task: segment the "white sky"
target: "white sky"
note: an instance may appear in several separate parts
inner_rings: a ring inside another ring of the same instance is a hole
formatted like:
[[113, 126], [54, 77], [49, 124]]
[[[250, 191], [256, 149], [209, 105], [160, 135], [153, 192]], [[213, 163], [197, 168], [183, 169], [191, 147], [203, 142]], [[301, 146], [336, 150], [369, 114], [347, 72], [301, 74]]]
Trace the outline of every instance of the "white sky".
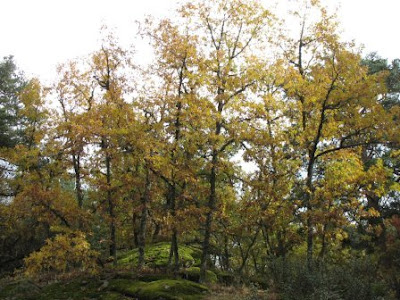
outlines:
[[[55, 73], [56, 65], [69, 59], [87, 54], [96, 49], [99, 36], [99, 28], [104, 23], [112, 27], [117, 27], [120, 38], [125, 42], [133, 42], [135, 31], [134, 20], [142, 18], [145, 14], [151, 14], [157, 16], [167, 15], [170, 10], [177, 6], [176, 0], [39, 0], [0, 0], [1, 9], [0, 24], [0, 57], [13, 54], [18, 66], [29, 76], [36, 76], [45, 81], [51, 80]], [[355, 39], [357, 43], [366, 45], [366, 53], [376, 51], [383, 57], [391, 59], [400, 57], [400, 38], [398, 34], [399, 27], [400, 0], [324, 0], [327, 4], [335, 6], [340, 5], [339, 12], [339, 19], [344, 30], [343, 35], [347, 41]]]

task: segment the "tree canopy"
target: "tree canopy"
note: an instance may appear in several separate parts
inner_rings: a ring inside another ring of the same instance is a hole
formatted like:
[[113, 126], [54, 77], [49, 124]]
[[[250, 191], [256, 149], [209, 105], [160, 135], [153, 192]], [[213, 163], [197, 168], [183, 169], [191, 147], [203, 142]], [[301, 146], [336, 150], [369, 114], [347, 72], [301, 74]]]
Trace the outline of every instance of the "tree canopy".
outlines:
[[[343, 299], [367, 299], [358, 297], [400, 297], [400, 266], [396, 263], [400, 242], [399, 210], [400, 166], [399, 162], [400, 70], [399, 59], [391, 63], [374, 53], [363, 58], [354, 44], [341, 40], [336, 19], [317, 1], [310, 1], [306, 7], [299, 6], [289, 25], [257, 0], [186, 1], [173, 18], [159, 19], [149, 17], [141, 23], [139, 33], [153, 48], [154, 59], [145, 67], [136, 61], [135, 52], [120, 45], [116, 36], [105, 29], [101, 47], [86, 57], [61, 64], [51, 87], [43, 87], [37, 79], [26, 80], [19, 74], [11, 57], [5, 58], [0, 67], [0, 155], [12, 170], [12, 175], [2, 176], [0, 186], [8, 198], [0, 203], [1, 272], [24, 266], [27, 274], [58, 274], [78, 269], [94, 274], [111, 264], [115, 270], [128, 263], [138, 272], [157, 265], [175, 277], [189, 273], [202, 283], [210, 281], [210, 269], [220, 281], [228, 278], [265, 285], [292, 299], [297, 288], [299, 297], [320, 297], [325, 292]], [[341, 276], [354, 276], [358, 266], [366, 269], [360, 279], [366, 294], [354, 294], [354, 280], [345, 281]], [[328, 287], [325, 280], [335, 280], [337, 285]], [[376, 267], [373, 272], [365, 271], [371, 265]], [[299, 23], [298, 29], [287, 27]], [[378, 277], [376, 285], [369, 284]]]

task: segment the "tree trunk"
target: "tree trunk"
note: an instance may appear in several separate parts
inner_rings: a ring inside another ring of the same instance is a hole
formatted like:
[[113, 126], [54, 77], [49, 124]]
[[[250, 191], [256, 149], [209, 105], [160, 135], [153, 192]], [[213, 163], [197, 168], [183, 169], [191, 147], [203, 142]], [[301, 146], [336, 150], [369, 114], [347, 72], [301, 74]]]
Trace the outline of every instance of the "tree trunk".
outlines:
[[[178, 232], [175, 224], [176, 212], [176, 189], [175, 184], [173, 184], [169, 186], [168, 197], [168, 202], [171, 215], [173, 219], [172, 233], [171, 240], [171, 245], [169, 259], [168, 264], [170, 267], [173, 265], [173, 271], [176, 275], [179, 269], [179, 259], [178, 238]], [[172, 263], [172, 258], [174, 258], [173, 264]]]
[[224, 236], [224, 247], [223, 266], [226, 271], [229, 271], [230, 269], [230, 255], [228, 247], [228, 238], [225, 234]]
[[142, 211], [141, 215], [139, 231], [138, 238], [139, 246], [139, 250], [138, 267], [143, 267], [145, 260], [145, 252], [146, 236], [146, 232], [148, 212], [148, 205], [150, 198], [150, 184], [149, 167], [148, 169], [146, 165], [146, 176], [145, 187], [144, 192], [141, 198]]
[[242, 276], [242, 274], [243, 270], [246, 265], [247, 261], [249, 257], [250, 252], [256, 241], [260, 230], [260, 228], [258, 228], [250, 243], [250, 244], [247, 249], [246, 252], [244, 252], [241, 250], [242, 261], [241, 265], [239, 269], [239, 275]]
[[75, 186], [77, 199], [79, 207], [82, 208], [83, 204], [83, 199], [84, 197], [82, 189], [81, 180], [81, 172], [80, 161], [80, 157], [79, 153], [77, 156], [74, 152], [72, 155], [74, 169], [75, 177]]
[[136, 222], [137, 217], [138, 217], [135, 211], [134, 211], [132, 215], [132, 220], [133, 234], [133, 238], [134, 246], [136, 249], [139, 245], [139, 241], [138, 237], [139, 233]]
[[308, 166], [306, 183], [305, 200], [307, 211], [307, 267], [309, 271], [312, 269], [313, 261], [313, 227], [314, 227], [312, 215], [313, 210], [312, 203], [313, 193], [314, 189], [312, 181], [313, 174], [314, 168], [314, 156], [315, 150], [314, 153], [310, 154], [309, 162]]
[[[207, 204], [208, 211], [206, 217], [205, 229], [205, 233], [202, 248], [202, 252], [200, 270], [200, 282], [205, 282], [206, 271], [207, 267], [207, 262], [210, 250], [210, 241], [213, 219], [213, 215], [215, 210], [217, 198], [216, 197], [216, 188], [217, 172], [218, 156], [219, 152], [215, 144], [212, 153], [211, 170], [209, 182], [210, 184], [210, 191], [208, 205]], [[222, 122], [217, 119], [215, 126], [215, 136], [219, 136], [221, 134], [222, 126]], [[222, 115], [224, 104], [221, 100], [218, 104], [218, 112]], [[224, 89], [219, 86], [217, 93], [220, 96], [224, 94]]]
[[153, 231], [152, 240], [154, 242], [158, 241], [161, 229], [161, 227], [160, 223], [156, 222], [154, 222], [155, 224], [154, 233]]
[[202, 248], [202, 252], [200, 270], [200, 282], [205, 282], [205, 279], [207, 267], [207, 262], [210, 250], [210, 240], [213, 220], [213, 216], [216, 204], [216, 167], [218, 159], [217, 153], [214, 149], [212, 159], [212, 165], [210, 177], [210, 192], [208, 206], [208, 211], [206, 217], [205, 229], [205, 233]]
[[171, 243], [171, 248], [170, 252], [169, 265], [171, 266], [172, 261], [172, 257], [174, 258], [173, 271], [175, 276], [176, 276], [179, 270], [179, 257], [178, 240], [178, 236], [177, 229], [174, 227], [173, 229]]
[[111, 240], [109, 251], [110, 249], [110, 256], [113, 257], [113, 265], [116, 266], [117, 264], [116, 243], [116, 236], [115, 215], [115, 211], [114, 213], [115, 206], [114, 202], [112, 198], [111, 181], [111, 157], [107, 154], [105, 159], [106, 169], [107, 194], [108, 210], [109, 215], [111, 220], [110, 225], [110, 242]]

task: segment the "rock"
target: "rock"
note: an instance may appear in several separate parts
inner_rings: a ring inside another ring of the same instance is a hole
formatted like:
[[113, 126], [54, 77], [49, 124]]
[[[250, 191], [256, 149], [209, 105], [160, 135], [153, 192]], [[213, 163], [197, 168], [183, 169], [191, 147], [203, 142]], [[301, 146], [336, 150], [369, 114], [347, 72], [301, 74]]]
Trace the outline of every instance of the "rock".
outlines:
[[101, 291], [106, 289], [109, 285], [109, 281], [105, 280], [104, 280], [103, 284], [100, 286], [98, 290]]

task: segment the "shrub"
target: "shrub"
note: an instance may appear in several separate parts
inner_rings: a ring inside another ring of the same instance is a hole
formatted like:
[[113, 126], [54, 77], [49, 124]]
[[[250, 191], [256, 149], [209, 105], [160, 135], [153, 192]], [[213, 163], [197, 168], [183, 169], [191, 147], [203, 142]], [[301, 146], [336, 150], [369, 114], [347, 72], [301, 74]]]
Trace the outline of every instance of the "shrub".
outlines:
[[71, 231], [55, 235], [54, 239], [48, 239], [43, 247], [38, 251], [33, 253], [24, 260], [26, 269], [25, 272], [28, 275], [36, 275], [45, 272], [64, 273], [68, 271], [77, 270], [93, 274], [97, 272], [97, 265], [96, 261], [98, 257], [98, 252], [92, 250], [89, 243], [87, 242], [85, 234], [79, 231]]
[[308, 270], [305, 262], [298, 260], [276, 260], [270, 263], [270, 273], [266, 277], [271, 279], [276, 287], [281, 293], [283, 299], [329, 299], [358, 300], [377, 299], [387, 296], [386, 294], [389, 290], [384, 281], [380, 279], [377, 273], [377, 267], [375, 263], [365, 258], [361, 258], [345, 262], [339, 265], [333, 264], [320, 264], [314, 267], [312, 271]]

